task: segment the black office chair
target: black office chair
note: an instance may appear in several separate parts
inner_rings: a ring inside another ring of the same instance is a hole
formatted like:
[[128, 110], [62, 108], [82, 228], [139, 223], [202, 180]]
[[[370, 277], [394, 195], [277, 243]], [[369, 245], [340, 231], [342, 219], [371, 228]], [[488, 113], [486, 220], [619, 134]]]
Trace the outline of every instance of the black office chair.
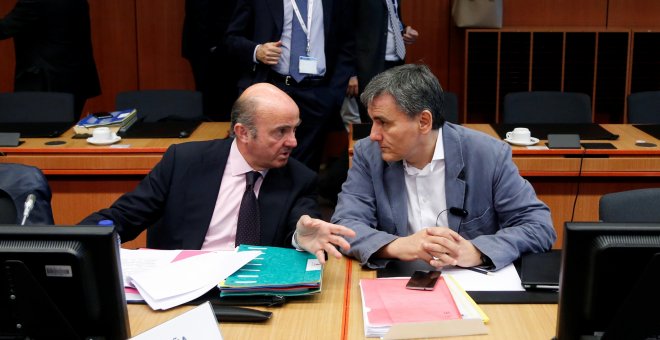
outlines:
[[115, 105], [117, 110], [136, 108], [138, 119], [144, 122], [153, 122], [173, 120], [195, 120], [199, 121], [204, 120], [203, 112], [202, 95], [200, 92], [187, 90], [143, 90], [139, 91], [130, 91], [118, 93]]
[[[36, 199], [32, 210], [26, 221], [25, 225], [35, 225], [39, 224], [50, 225], [54, 224], [51, 205], [51, 201], [52, 195], [47, 180], [39, 168], [20, 164], [4, 163], [0, 163], [0, 191], [4, 192], [5, 196], [0, 197], [0, 214], [1, 223], [10, 224], [20, 224], [23, 216], [23, 211], [26, 200], [30, 194], [34, 194]], [[14, 214], [8, 213], [7, 209], [14, 208]]]
[[540, 91], [534, 91], [530, 92], [517, 92], [507, 94], [504, 99], [502, 123], [507, 124], [522, 124], [593, 123], [590, 98], [587, 94], [568, 92]]
[[56, 122], [69, 123], [73, 123], [75, 119], [74, 108], [74, 97], [71, 93], [48, 92], [18, 92], [0, 93], [0, 123], [28, 123], [45, 122], [52, 123]]
[[606, 194], [601, 197], [599, 203], [599, 219], [604, 222], [642, 222], [660, 222], [660, 188], [650, 188], [648, 189], [640, 189]]
[[445, 120], [449, 122], [459, 124], [458, 101], [457, 97], [455, 93], [444, 91], [444, 116]]
[[628, 122], [632, 124], [660, 124], [660, 91], [647, 91], [643, 92], [631, 93], [628, 98]]

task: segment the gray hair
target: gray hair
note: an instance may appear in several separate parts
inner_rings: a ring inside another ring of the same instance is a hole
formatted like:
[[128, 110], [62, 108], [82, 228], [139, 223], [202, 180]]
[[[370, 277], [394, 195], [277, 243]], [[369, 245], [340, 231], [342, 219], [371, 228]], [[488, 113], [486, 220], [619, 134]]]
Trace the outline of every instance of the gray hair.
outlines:
[[360, 97], [362, 103], [366, 108], [377, 97], [384, 94], [390, 94], [394, 99], [398, 107], [411, 119], [417, 117], [422, 111], [427, 110], [431, 112], [433, 118], [432, 129], [439, 129], [445, 121], [444, 114], [444, 94], [441, 86], [438, 80], [426, 65], [408, 64], [395, 67], [380, 73], [371, 80]]
[[237, 123], [239, 123], [246, 127], [252, 137], [256, 137], [257, 133], [255, 118], [255, 114], [257, 109], [258, 103], [256, 98], [247, 96], [249, 97], [239, 98], [232, 107], [231, 112], [231, 121], [230, 136], [235, 138], [234, 128]]

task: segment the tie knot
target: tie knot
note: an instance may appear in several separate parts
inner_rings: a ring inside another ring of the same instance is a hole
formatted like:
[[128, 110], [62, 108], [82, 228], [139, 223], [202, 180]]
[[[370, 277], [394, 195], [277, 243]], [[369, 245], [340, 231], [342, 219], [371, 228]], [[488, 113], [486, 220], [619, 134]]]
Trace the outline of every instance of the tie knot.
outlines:
[[261, 175], [259, 172], [255, 171], [251, 171], [246, 173], [246, 190], [252, 190], [256, 182]]

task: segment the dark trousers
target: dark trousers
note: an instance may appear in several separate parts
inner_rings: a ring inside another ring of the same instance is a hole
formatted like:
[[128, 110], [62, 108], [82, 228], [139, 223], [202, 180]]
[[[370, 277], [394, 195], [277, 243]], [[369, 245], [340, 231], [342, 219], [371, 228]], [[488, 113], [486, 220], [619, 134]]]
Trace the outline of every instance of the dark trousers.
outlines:
[[196, 90], [202, 93], [203, 105], [204, 114], [213, 121], [230, 121], [231, 115], [231, 109], [238, 96], [236, 85], [238, 78], [237, 72], [231, 67], [226, 67], [231, 64], [225, 58], [208, 53], [210, 54], [199, 56], [189, 59], [195, 82], [195, 86]]
[[305, 164], [311, 169], [318, 172], [324, 147], [329, 120], [333, 114], [339, 114], [339, 109], [335, 103], [334, 97], [328, 87], [324, 84], [308, 86], [288, 85], [281, 81], [271, 80], [272, 83], [281, 89], [291, 97], [296, 103], [300, 111], [301, 124], [296, 131], [297, 147], [292, 151], [292, 156]]

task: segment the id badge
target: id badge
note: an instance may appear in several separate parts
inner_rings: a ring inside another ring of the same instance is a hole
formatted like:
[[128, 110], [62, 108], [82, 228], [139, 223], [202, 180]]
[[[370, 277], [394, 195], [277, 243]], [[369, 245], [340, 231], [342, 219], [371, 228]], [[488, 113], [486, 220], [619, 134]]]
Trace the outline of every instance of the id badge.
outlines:
[[300, 56], [299, 59], [299, 73], [304, 74], [310, 74], [317, 75], [318, 71], [317, 67], [318, 61], [316, 58], [307, 56]]

